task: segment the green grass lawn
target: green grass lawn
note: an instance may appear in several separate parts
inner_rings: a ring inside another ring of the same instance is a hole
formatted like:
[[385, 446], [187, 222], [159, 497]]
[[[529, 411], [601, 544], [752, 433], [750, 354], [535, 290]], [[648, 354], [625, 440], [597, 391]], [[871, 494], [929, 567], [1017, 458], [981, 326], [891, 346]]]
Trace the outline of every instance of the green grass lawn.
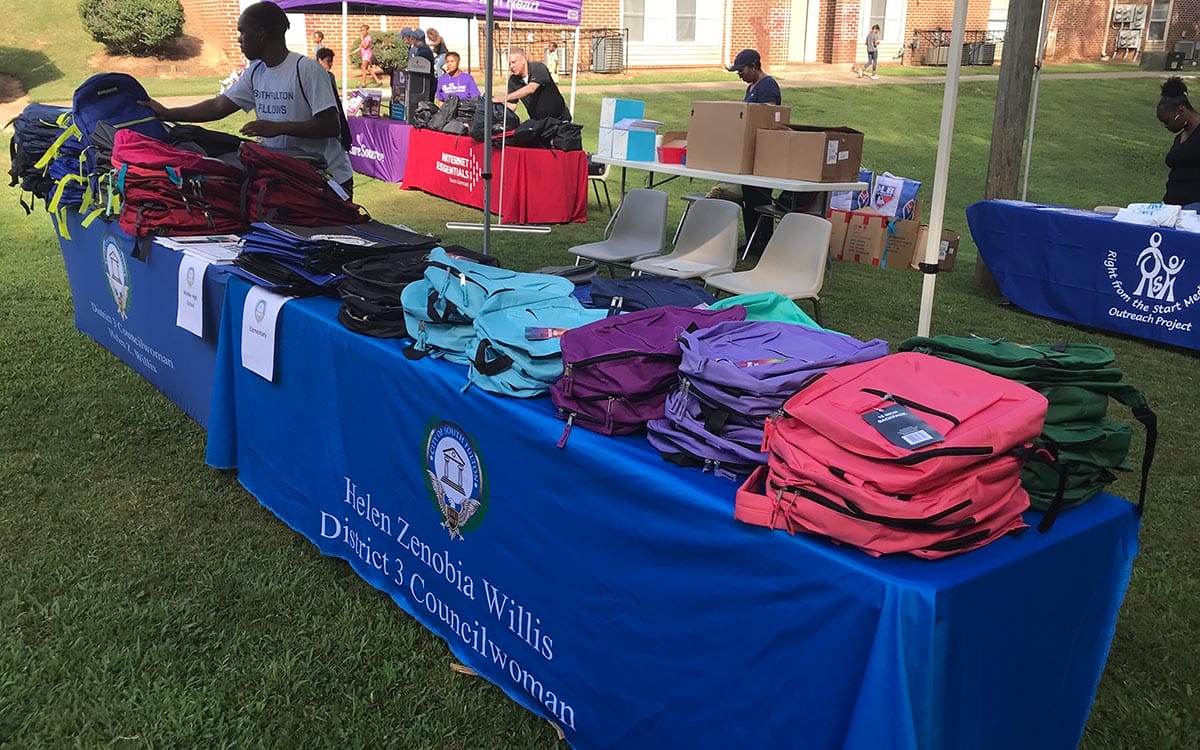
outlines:
[[[13, 192], [0, 203], [0, 320], [0, 689], [0, 746], [57, 748], [67, 746], [539, 748], [555, 746], [554, 731], [483, 681], [453, 674], [448, 649], [338, 561], [324, 558], [241, 489], [233, 475], [204, 467], [204, 432], [148, 384], [73, 328], [70, 295], [55, 237], [44, 212], [25, 217]], [[1200, 473], [1190, 414], [1199, 408], [1197, 355], [1037, 319], [976, 293], [971, 280], [976, 251], [966, 232], [964, 208], [982, 197], [996, 84], [971, 82], [962, 87], [948, 194], [947, 225], [964, 233], [958, 269], [938, 276], [933, 332], [985, 335], [1023, 341], [1093, 341], [1114, 347], [1129, 379], [1145, 391], [1159, 414], [1162, 433], [1142, 539], [1142, 549], [1084, 741], [1085, 748], [1189, 748], [1200, 746], [1200, 573], [1200, 513], [1194, 501]], [[1158, 86], [1145, 80], [1043, 81], [1029, 197], [1078, 207], [1156, 199], [1162, 194], [1167, 136], [1152, 115]], [[865, 164], [926, 181], [933, 180], [941, 85], [784, 90], [798, 121], [845, 124], [866, 132]], [[862, 337], [880, 336], [896, 343], [915, 333], [921, 278], [914, 272], [838, 263], [822, 294], [826, 325]], [[377, 217], [441, 235], [445, 241], [479, 248], [479, 233], [445, 231], [445, 221], [478, 221], [479, 212], [361, 177], [356, 196]], [[507, 265], [522, 269], [570, 261], [566, 248], [598, 237], [608, 216], [593, 203], [588, 224], [555, 227], [549, 235], [494, 234], [493, 250]], [[647, 115], [685, 129], [691, 93], [661, 93], [650, 101]], [[589, 148], [594, 148], [599, 96], [583, 94], [576, 110]], [[1136, 495], [1137, 476], [1127, 475], [1113, 487], [1118, 494]], [[674, 196], [708, 187], [678, 180], [665, 186]], [[1028, 685], [1052, 702], [1054, 686]], [[672, 220], [678, 220], [683, 201], [672, 200]], [[708, 98], [741, 98], [731, 91]]]

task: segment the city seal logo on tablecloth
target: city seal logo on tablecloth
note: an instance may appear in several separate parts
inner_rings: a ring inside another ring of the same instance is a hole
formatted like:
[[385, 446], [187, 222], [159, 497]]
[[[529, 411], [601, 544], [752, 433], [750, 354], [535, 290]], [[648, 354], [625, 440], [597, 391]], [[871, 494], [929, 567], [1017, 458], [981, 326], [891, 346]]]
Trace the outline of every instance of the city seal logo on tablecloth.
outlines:
[[130, 295], [129, 268], [121, 245], [116, 238], [110, 235], [105, 235], [102, 240], [102, 251], [105, 268], [105, 277], [111, 294], [122, 319], [127, 319]]
[[253, 313], [256, 322], [260, 324], [264, 320], [266, 311], [266, 304], [265, 300], [259, 300], [255, 306]]
[[1114, 293], [1121, 301], [1109, 307], [1108, 316], [1162, 327], [1172, 331], [1192, 331], [1193, 321], [1179, 319], [1179, 315], [1200, 302], [1200, 286], [1194, 273], [1182, 274], [1187, 262], [1180, 256], [1163, 251], [1163, 233], [1156, 231], [1149, 235], [1147, 245], [1138, 255], [1135, 263], [1131, 264], [1115, 250], [1109, 250], [1103, 262], [1104, 269]]
[[451, 539], [464, 540], [464, 532], [472, 530], [480, 525], [487, 505], [485, 480], [479, 455], [469, 436], [455, 423], [440, 421], [432, 425], [426, 434], [424, 460], [427, 486], [443, 519], [442, 527], [446, 529]]
[[195, 267], [188, 267], [186, 274], [186, 282], [189, 288], [195, 285]]

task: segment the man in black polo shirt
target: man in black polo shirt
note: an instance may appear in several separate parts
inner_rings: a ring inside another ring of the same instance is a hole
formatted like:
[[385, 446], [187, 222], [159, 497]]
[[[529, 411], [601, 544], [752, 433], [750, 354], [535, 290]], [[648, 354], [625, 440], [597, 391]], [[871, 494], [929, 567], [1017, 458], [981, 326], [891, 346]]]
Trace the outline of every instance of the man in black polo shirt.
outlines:
[[525, 51], [519, 48], [511, 48], [509, 52], [509, 67], [511, 75], [508, 80], [506, 94], [494, 97], [493, 102], [504, 103], [515, 111], [516, 101], [524, 101], [530, 119], [541, 119], [551, 117], [570, 121], [571, 115], [561, 94], [546, 65], [528, 60]]

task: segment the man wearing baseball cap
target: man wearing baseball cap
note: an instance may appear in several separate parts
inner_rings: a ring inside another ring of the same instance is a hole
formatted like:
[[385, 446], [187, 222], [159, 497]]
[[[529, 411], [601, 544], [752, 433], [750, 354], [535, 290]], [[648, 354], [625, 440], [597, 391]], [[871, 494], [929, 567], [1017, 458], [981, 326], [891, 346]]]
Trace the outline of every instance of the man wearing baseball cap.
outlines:
[[402, 39], [406, 40], [409, 44], [409, 54], [410, 58], [415, 55], [425, 58], [430, 62], [431, 70], [434, 63], [434, 56], [432, 51], [425, 43], [425, 32], [419, 28], [404, 27], [400, 34]]
[[735, 58], [732, 64], [727, 69], [732, 72], [736, 72], [742, 80], [748, 84], [748, 87], [743, 102], [780, 105], [781, 101], [781, 93], [779, 85], [772, 77], [767, 75], [762, 71], [761, 58], [757, 50], [749, 49], [743, 49]]
[[[776, 80], [762, 71], [760, 54], [755, 49], [745, 49], [738, 53], [733, 62], [727, 69], [738, 74], [739, 78], [748, 84], [743, 101], [747, 103], [781, 105], [781, 90]], [[748, 243], [759, 220], [758, 207], [772, 203], [773, 198], [771, 189], [754, 186], [742, 185], [743, 205], [743, 221], [745, 236]], [[762, 250], [773, 234], [773, 221], [765, 221], [762, 228], [755, 237], [754, 247], [750, 247], [750, 255], [761, 255]]]

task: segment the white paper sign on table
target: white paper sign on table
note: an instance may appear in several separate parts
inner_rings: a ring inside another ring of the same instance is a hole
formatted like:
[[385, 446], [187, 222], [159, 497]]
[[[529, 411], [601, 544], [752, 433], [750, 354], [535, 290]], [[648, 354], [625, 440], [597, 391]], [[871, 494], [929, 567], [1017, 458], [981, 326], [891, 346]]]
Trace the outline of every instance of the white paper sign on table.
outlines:
[[241, 359], [243, 367], [272, 382], [275, 374], [275, 344], [277, 323], [280, 311], [285, 303], [292, 298], [276, 294], [255, 285], [247, 295], [243, 307], [241, 349]]
[[199, 337], [203, 337], [204, 297], [204, 279], [209, 265], [207, 261], [182, 254], [178, 271], [177, 326], [186, 330]]

